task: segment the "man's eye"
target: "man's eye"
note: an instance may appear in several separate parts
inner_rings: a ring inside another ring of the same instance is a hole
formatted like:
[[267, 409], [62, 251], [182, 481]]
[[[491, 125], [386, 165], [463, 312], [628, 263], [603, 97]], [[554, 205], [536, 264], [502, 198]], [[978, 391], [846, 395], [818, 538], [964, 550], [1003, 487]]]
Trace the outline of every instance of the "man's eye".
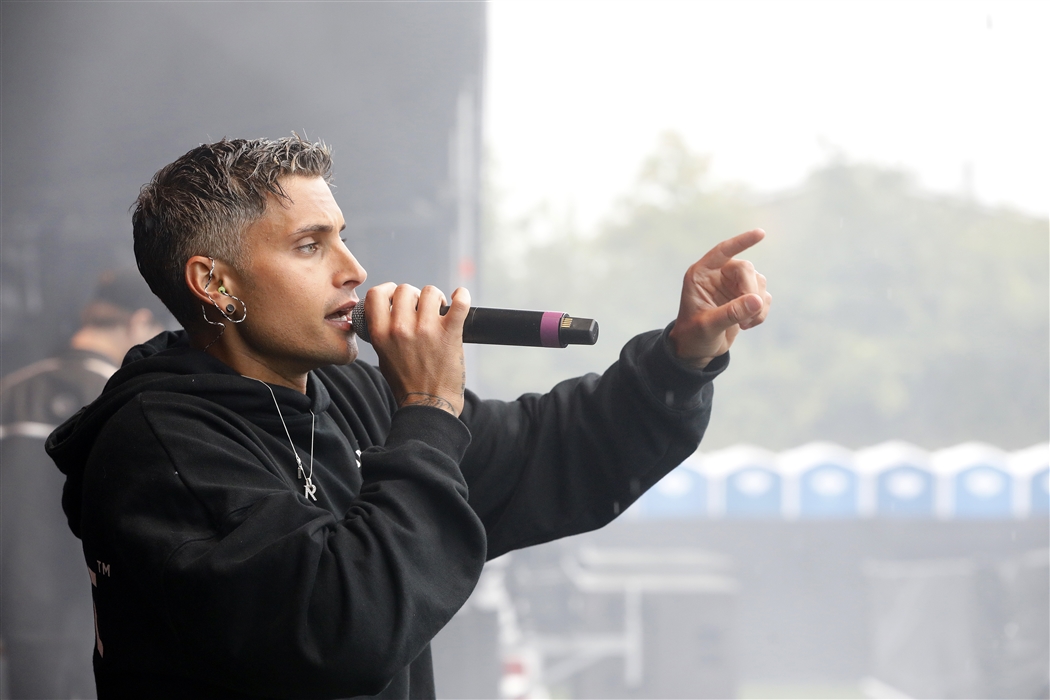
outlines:
[[296, 249], [305, 253], [313, 253], [319, 248], [319, 244], [315, 242], [311, 243], [307, 243], [299, 246]]

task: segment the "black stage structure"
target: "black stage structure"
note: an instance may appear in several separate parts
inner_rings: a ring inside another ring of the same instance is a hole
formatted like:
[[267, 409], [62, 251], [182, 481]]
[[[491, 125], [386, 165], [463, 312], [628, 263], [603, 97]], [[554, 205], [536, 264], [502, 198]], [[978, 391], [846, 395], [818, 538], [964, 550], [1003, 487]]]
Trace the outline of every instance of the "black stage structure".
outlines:
[[370, 273], [367, 286], [388, 280], [441, 286], [447, 293], [460, 283], [472, 286], [477, 248], [480, 135], [485, 35], [484, 3], [29, 3], [3, 2], [2, 19], [2, 220], [0, 312], [0, 371], [5, 374], [55, 351], [76, 327], [78, 311], [103, 269], [133, 265], [129, 209], [140, 187], [161, 167], [197, 144], [225, 137], [281, 137], [293, 131], [328, 142], [335, 150], [335, 195], [347, 219], [351, 247]]

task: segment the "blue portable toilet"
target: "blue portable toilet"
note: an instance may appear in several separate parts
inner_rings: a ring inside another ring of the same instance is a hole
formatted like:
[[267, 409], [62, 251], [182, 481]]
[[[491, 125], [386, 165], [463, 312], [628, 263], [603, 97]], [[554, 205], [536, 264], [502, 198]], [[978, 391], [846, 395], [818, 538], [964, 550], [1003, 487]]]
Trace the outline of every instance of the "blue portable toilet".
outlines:
[[973, 442], [960, 445], [935, 452], [931, 458], [931, 465], [938, 479], [937, 512], [940, 517], [969, 518], [1009, 518], [1014, 516], [1014, 480], [1007, 466], [1007, 458], [1003, 451], [989, 445]]
[[703, 462], [699, 454], [694, 454], [681, 465], [670, 472], [639, 499], [637, 506], [639, 518], [691, 518], [704, 517], [708, 510], [708, 496], [707, 479], [699, 465]]
[[935, 513], [935, 498], [936, 480], [930, 466], [929, 454], [908, 442], [892, 441], [860, 450], [855, 454], [855, 463], [860, 479], [859, 511], [863, 517], [933, 517]]
[[1034, 516], [1037, 515], [1047, 516], [1050, 512], [1050, 469], [1044, 467], [1041, 471], [1034, 475], [1031, 481], [1029, 514]]
[[1008, 468], [1014, 480], [1014, 514], [1019, 517], [1047, 517], [1050, 512], [1050, 443], [1042, 443], [1009, 455], [1008, 460]]
[[776, 462], [785, 481], [784, 512], [787, 518], [856, 518], [859, 513], [859, 479], [852, 452], [840, 446], [824, 442], [814, 442], [782, 453]]
[[776, 518], [782, 515], [782, 479], [776, 468], [776, 459], [773, 453], [753, 446], [741, 445], [706, 454], [700, 467], [707, 478], [709, 498], [709, 513], [714, 516], [749, 518]]

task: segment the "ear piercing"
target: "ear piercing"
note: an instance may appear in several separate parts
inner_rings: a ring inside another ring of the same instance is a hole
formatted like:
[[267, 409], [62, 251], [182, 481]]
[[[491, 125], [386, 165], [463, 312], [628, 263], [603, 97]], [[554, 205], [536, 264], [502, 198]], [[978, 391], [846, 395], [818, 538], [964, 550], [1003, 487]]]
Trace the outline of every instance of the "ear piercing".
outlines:
[[[235, 323], [241, 323], [246, 319], [247, 313], [247, 306], [245, 302], [227, 291], [224, 285], [220, 284], [218, 288], [219, 293], [229, 297], [234, 301], [239, 302], [242, 306], [241, 317], [238, 319], [230, 316], [236, 312], [236, 306], [232, 303], [228, 303], [225, 307], [221, 307], [211, 298], [212, 304], [226, 320]], [[215, 262], [213, 258], [209, 258], [211, 262], [208, 279], [204, 288], [206, 292], [212, 281], [214, 273]], [[221, 326], [220, 337], [225, 329], [225, 325], [220, 322], [214, 322], [207, 318], [206, 311], [204, 314], [205, 319], [209, 324]], [[205, 311], [203, 304], [201, 312]], [[212, 343], [219, 339], [217, 337]]]
[[[227, 315], [232, 314], [236, 311], [236, 307], [232, 303], [228, 303], [225, 307], [225, 311]], [[220, 285], [218, 288], [218, 293], [229, 296], [234, 299], [238, 299], [227, 291], [224, 285]]]

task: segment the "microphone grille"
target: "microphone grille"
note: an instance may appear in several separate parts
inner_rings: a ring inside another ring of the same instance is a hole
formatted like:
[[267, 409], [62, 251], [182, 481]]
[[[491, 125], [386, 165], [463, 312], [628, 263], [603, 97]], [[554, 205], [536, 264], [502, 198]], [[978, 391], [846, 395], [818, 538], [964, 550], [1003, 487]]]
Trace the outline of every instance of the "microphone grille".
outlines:
[[360, 300], [354, 307], [351, 312], [350, 319], [354, 331], [363, 341], [370, 342], [365, 315], [364, 301]]

